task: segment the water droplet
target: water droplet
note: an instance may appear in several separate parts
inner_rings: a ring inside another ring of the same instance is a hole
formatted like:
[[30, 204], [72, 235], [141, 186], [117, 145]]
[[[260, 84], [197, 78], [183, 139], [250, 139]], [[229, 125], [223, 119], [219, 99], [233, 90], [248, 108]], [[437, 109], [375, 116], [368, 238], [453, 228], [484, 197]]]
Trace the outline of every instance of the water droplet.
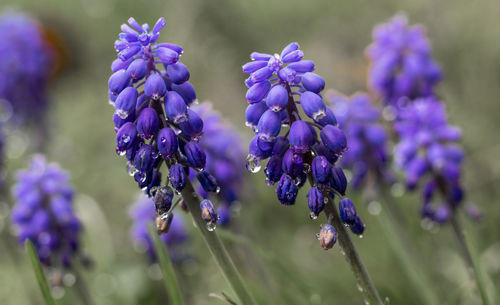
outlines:
[[211, 232], [215, 230], [216, 228], [216, 222], [209, 221], [206, 225], [207, 230]]
[[311, 165], [307, 163], [304, 164], [304, 170], [303, 168], [304, 173], [308, 174], [309, 173], [311, 172]]
[[328, 197], [324, 197], [323, 201], [325, 205], [326, 204], [328, 203]]
[[129, 135], [123, 135], [121, 138], [123, 143], [125, 143], [125, 144], [130, 142], [131, 138]]
[[171, 126], [172, 129], [176, 135], [178, 135], [182, 133], [182, 132], [183, 131], [178, 128], [174, 126]]
[[154, 196], [158, 189], [158, 186], [154, 186], [149, 189], [149, 194], [150, 196]]
[[403, 184], [399, 183], [395, 183], [391, 188], [391, 194], [395, 197], [400, 197], [404, 195], [405, 191], [405, 187]]
[[317, 240], [321, 239], [320, 238], [320, 233], [316, 233], [315, 235]]
[[357, 286], [357, 288], [359, 292], [363, 292], [363, 290], [362, 286], [358, 283], [356, 284]]
[[315, 220], [318, 218], [318, 215], [313, 212], [312, 213], [311, 211], [309, 215], [310, 219]]
[[123, 156], [127, 153], [126, 152], [125, 150], [121, 150], [118, 148], [116, 148], [116, 152], [119, 156]]
[[181, 192], [176, 189], [174, 189], [174, 193], [179, 196], [181, 195]]
[[367, 208], [369, 213], [373, 215], [379, 215], [381, 212], [382, 208], [381, 204], [377, 201], [372, 201], [368, 204]]
[[275, 182], [266, 177], [266, 179], [265, 180], [267, 185], [270, 186], [274, 185], [275, 183]]
[[348, 228], [349, 226], [349, 224], [345, 223], [343, 223], [344, 227]]
[[249, 156], [247, 159], [247, 163], [246, 167], [248, 171], [252, 173], [256, 173], [260, 171], [261, 167], [261, 163], [260, 160], [254, 159], [253, 157]]
[[340, 247], [340, 251], [341, 255], [345, 256], [346, 254], [344, 250], [342, 250], [344, 249]]
[[361, 239], [363, 238], [363, 235], [361, 234], [357, 236]]
[[299, 176], [295, 178], [294, 181], [295, 185], [298, 186], [303, 182], [302, 178], [303, 177]]
[[161, 137], [160, 140], [161, 143], [166, 143], [167, 140], [166, 137]]
[[70, 287], [74, 285], [76, 281], [76, 278], [74, 274], [70, 272], [66, 272], [68, 273], [64, 274], [62, 281], [66, 287]]
[[221, 189], [218, 185], [215, 192], [217, 194], [219, 194], [220, 193]]
[[128, 165], [128, 174], [133, 177], [138, 171], [132, 164], [132, 163], [129, 162]]
[[121, 109], [117, 109], [115, 113], [122, 119], [126, 119], [129, 115], [129, 112], [127, 111], [125, 111]]
[[198, 99], [194, 99], [196, 100], [192, 101], [193, 106], [194, 105], [198, 105], [199, 104], [199, 100]]
[[365, 298], [364, 303], [366, 305], [370, 305], [370, 304], [369, 300], [366, 300]]
[[320, 110], [318, 111], [314, 113], [313, 113], [312, 117], [314, 121], [318, 121], [325, 117], [326, 116], [326, 112], [324, 110]]

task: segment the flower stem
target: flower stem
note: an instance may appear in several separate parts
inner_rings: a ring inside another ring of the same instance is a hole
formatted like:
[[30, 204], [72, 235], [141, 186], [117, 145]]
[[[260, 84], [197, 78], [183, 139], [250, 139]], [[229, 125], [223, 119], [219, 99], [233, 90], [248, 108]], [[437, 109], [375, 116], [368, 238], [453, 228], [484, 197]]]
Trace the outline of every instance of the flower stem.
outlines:
[[329, 195], [328, 200], [324, 211], [329, 224], [333, 225], [336, 230], [338, 235], [338, 239], [341, 249], [345, 254], [346, 260], [350, 266], [351, 270], [355, 276], [361, 291], [365, 298], [365, 304], [373, 304], [384, 305], [384, 303], [381, 299], [376, 288], [372, 281], [350, 236], [345, 227], [340, 220], [340, 218], [333, 200]]
[[210, 232], [206, 227], [206, 224], [201, 217], [201, 212], [199, 204], [200, 201], [197, 196], [190, 182], [188, 182], [181, 193], [184, 201], [195, 223], [212, 255], [226, 280], [233, 290], [240, 302], [237, 304], [246, 305], [252, 305], [256, 303], [248, 291], [244, 283], [242, 278], [216, 232], [214, 231]]
[[32, 242], [28, 238], [25, 243], [26, 252], [31, 262], [36, 278], [38, 284], [44, 300], [45, 305], [55, 305], [55, 302], [53, 298], [48, 284], [42, 268], [37, 254]]
[[75, 288], [79, 295], [81, 300], [82, 304], [87, 305], [93, 305], [95, 304], [92, 299], [90, 293], [90, 292], [85, 280], [82, 275], [76, 267], [73, 270], [74, 273], [76, 278]]
[[489, 299], [486, 290], [486, 286], [483, 279], [478, 262], [474, 259], [475, 257], [473, 256], [465, 234], [464, 230], [461, 226], [458, 218], [457, 211], [454, 211], [452, 215], [451, 220], [452, 227], [460, 247], [466, 265], [469, 272], [471, 276], [475, 277], [476, 282], [482, 301], [483, 305], [490, 305]]
[[376, 217], [391, 247], [405, 272], [412, 285], [416, 288], [417, 294], [423, 303], [427, 305], [437, 305], [441, 304], [434, 291], [433, 286], [428, 277], [423, 275], [421, 271], [424, 267], [420, 260], [411, 253], [418, 253], [411, 244], [407, 242], [410, 236], [395, 214], [399, 214], [397, 207], [387, 193], [382, 184], [377, 187], [381, 190], [379, 195], [384, 207], [378, 216]]

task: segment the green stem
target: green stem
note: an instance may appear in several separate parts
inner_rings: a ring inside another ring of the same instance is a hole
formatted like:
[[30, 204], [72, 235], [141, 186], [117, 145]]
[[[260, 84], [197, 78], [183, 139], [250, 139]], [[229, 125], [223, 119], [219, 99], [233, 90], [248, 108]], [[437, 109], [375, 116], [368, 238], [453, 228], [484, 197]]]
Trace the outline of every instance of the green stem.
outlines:
[[199, 205], [200, 201], [197, 197], [192, 185], [188, 182], [181, 194], [188, 209], [195, 223], [212, 255], [226, 280], [233, 290], [242, 305], [252, 305], [256, 303], [248, 291], [240, 275], [228, 253], [221, 241], [219, 237], [215, 231], [211, 232], [206, 228], [206, 224], [201, 217], [201, 210]]
[[76, 279], [75, 288], [78, 293], [80, 297], [81, 302], [85, 305], [93, 305], [95, 304], [92, 299], [90, 294], [90, 290], [89, 290], [85, 280], [82, 275], [77, 268], [76, 266], [73, 270], [73, 272], [75, 275]]
[[324, 211], [329, 224], [333, 225], [337, 232], [339, 243], [347, 262], [350, 266], [351, 270], [355, 276], [361, 291], [365, 298], [365, 304], [373, 304], [384, 305], [378, 293], [354, 244], [346, 228], [342, 223], [335, 205], [332, 199], [328, 195], [328, 200]]
[[55, 305], [55, 302], [53, 298], [48, 284], [44, 274], [37, 254], [31, 241], [28, 238], [25, 243], [25, 247], [33, 268], [36, 278], [44, 300], [46, 305]]
[[176, 277], [175, 271], [172, 264], [166, 245], [162, 241], [153, 226], [148, 226], [148, 232], [151, 239], [152, 239], [156, 255], [162, 271], [165, 285], [168, 294], [173, 305], [184, 305], [184, 302], [179, 284]]
[[483, 280], [482, 275], [480, 271], [480, 267], [478, 262], [472, 254], [465, 233], [460, 224], [456, 210], [455, 212], [454, 210], [451, 220], [452, 227], [462, 252], [463, 257], [469, 273], [475, 278], [483, 305], [490, 305], [489, 299], [486, 290], [486, 286]]
[[377, 187], [382, 190], [380, 195], [385, 207], [376, 218], [378, 221], [391, 247], [405, 272], [412, 284], [416, 288], [417, 294], [421, 299], [422, 304], [431, 305], [437, 305], [441, 304], [438, 298], [433, 292], [434, 291], [433, 286], [428, 278], [422, 274], [423, 266], [419, 264], [418, 259], [413, 255], [412, 257], [411, 253], [418, 253], [407, 241], [409, 236], [405, 228], [394, 214], [399, 214], [397, 207], [392, 201], [386, 193], [383, 186]]

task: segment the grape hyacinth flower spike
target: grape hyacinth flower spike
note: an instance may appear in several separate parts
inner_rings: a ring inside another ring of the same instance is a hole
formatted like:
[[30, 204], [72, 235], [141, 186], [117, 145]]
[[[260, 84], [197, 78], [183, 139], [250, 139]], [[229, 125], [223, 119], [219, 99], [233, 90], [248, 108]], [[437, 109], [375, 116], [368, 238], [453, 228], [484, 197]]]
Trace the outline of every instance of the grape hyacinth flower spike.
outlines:
[[423, 97], [428, 97], [434, 95], [434, 87], [442, 79], [441, 70], [432, 57], [430, 43], [426, 37], [424, 28], [420, 26], [409, 26], [405, 15], [396, 15], [388, 23], [377, 26], [373, 32], [373, 43], [367, 48], [367, 55], [371, 61], [368, 80], [370, 88], [381, 97], [386, 104], [397, 108], [408, 100]]
[[55, 268], [71, 268], [76, 257], [84, 263], [86, 259], [81, 251], [79, 238], [81, 231], [81, 223], [73, 209], [73, 190], [69, 183], [69, 176], [56, 164], [48, 164], [42, 155], [36, 155], [32, 160], [28, 169], [19, 171], [17, 175], [17, 182], [13, 189], [16, 204], [13, 209], [11, 217], [18, 240], [23, 243], [28, 239], [33, 243], [42, 264]]
[[[109, 100], [115, 110], [113, 118], [116, 134], [117, 153], [125, 157], [128, 163], [129, 173], [148, 196], [153, 198], [157, 217], [156, 221], [157, 229], [160, 233], [167, 233], [170, 227], [175, 207], [183, 201], [218, 265], [243, 305], [254, 303], [226, 250], [214, 230], [218, 217], [215, 212], [209, 219], [205, 217], [206, 200], [200, 203], [199, 197], [189, 179], [190, 172], [196, 172], [197, 178], [207, 192], [215, 192], [220, 188], [213, 175], [206, 170], [207, 156], [200, 143], [204, 122], [190, 107], [196, 100], [196, 93], [189, 81], [190, 73], [187, 67], [179, 61], [183, 50], [180, 46], [170, 43], [158, 43], [160, 32], [166, 24], [165, 18], [160, 18], [151, 29], [148, 24], [140, 25], [132, 16], [126, 24], [121, 25], [121, 31], [114, 45], [119, 57], [111, 65], [112, 74], [108, 80]], [[175, 193], [181, 197], [175, 201]]]
[[[152, 261], [156, 261], [156, 255], [147, 229], [148, 225], [154, 223], [156, 219], [155, 205], [152, 199], [142, 194], [137, 201], [132, 207], [129, 214], [134, 222], [131, 232], [131, 237], [141, 251], [145, 251]], [[168, 247], [170, 256], [174, 262], [179, 262], [186, 256], [183, 252], [183, 245], [185, 245], [188, 239], [188, 235], [183, 221], [180, 216], [172, 217], [168, 232], [160, 236], [162, 240]]]
[[246, 99], [249, 104], [246, 111], [246, 125], [252, 127], [256, 136], [250, 141], [247, 169], [254, 173], [260, 169], [263, 161], [268, 160], [265, 166], [266, 181], [268, 185], [277, 184], [276, 189], [277, 198], [284, 205], [294, 205], [299, 191], [308, 179], [312, 187], [308, 193], [307, 198], [311, 218], [316, 219], [320, 213], [324, 212], [329, 224], [322, 227], [322, 231], [318, 236], [321, 246], [325, 249], [331, 248], [337, 239], [348, 257], [348, 261], [365, 292], [365, 296], [373, 303], [383, 304], [352, 242], [344, 225], [348, 226], [354, 234], [363, 235], [364, 225], [359, 217], [355, 217], [355, 221], [342, 223], [339, 213], [333, 202], [335, 196], [344, 197], [347, 185], [347, 181], [342, 169], [335, 164], [347, 149], [347, 142], [343, 131], [338, 127], [336, 118], [332, 110], [325, 105], [321, 93], [325, 87], [325, 82], [322, 77], [314, 73], [315, 65], [312, 61], [303, 59], [304, 54], [297, 43], [293, 42], [286, 46], [280, 54], [251, 53], [250, 58], [253, 60], [242, 67], [244, 73], [249, 75], [244, 84], [248, 87]]

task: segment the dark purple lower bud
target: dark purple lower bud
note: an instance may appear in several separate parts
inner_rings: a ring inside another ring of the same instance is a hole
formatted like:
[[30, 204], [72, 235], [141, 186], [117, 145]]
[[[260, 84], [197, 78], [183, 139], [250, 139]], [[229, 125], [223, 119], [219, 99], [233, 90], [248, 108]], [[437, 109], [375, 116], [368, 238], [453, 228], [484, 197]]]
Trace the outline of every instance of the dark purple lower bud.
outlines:
[[331, 249], [334, 245], [336, 243], [337, 237], [337, 233], [333, 226], [328, 224], [324, 224], [326, 225], [323, 225], [319, 234], [318, 238], [320, 242], [321, 247], [325, 250]]
[[142, 189], [146, 190], [149, 184], [151, 183], [153, 174], [151, 173], [153, 172], [139, 172], [141, 171], [134, 173], [134, 179], [138, 184], [139, 187], [142, 191]]
[[134, 166], [138, 171], [143, 172], [150, 172], [153, 168], [154, 164], [156, 160], [155, 154], [156, 152], [154, 148], [150, 145], [146, 144], [143, 144], [139, 149], [135, 155], [134, 160]]
[[279, 181], [281, 177], [283, 172], [282, 169], [282, 158], [278, 155], [273, 155], [269, 160], [265, 168], [264, 172], [266, 176], [266, 181], [268, 185], [272, 185]]
[[450, 219], [451, 215], [451, 210], [448, 204], [445, 203], [445, 204], [440, 205], [436, 210], [434, 214], [432, 220], [438, 223], [444, 223], [448, 221]]
[[145, 139], [149, 139], [153, 137], [157, 132], [159, 128], [159, 120], [158, 115], [153, 108], [146, 108], [141, 111], [137, 120], [137, 130], [140, 136]]
[[361, 236], [363, 233], [365, 229], [365, 225], [364, 224], [359, 216], [356, 216], [356, 217], [354, 225], [350, 226], [350, 228], [351, 232], [357, 235]]
[[204, 170], [202, 170], [196, 174], [196, 177], [200, 183], [203, 189], [207, 192], [217, 192], [219, 189], [217, 182], [214, 176], [211, 175], [211, 174]]
[[146, 195], [150, 196], [150, 197], [155, 195], [158, 187], [160, 186], [161, 182], [161, 173], [158, 171], [153, 171], [151, 183], [147, 186]]
[[341, 194], [344, 197], [345, 193], [347, 186], [347, 180], [343, 171], [340, 167], [333, 167], [331, 173], [330, 186], [335, 190]]
[[281, 178], [278, 183], [276, 191], [278, 199], [282, 204], [287, 205], [292, 205], [294, 204], [299, 190], [295, 183], [294, 179], [292, 179], [289, 175], [283, 174]]
[[164, 104], [165, 108], [165, 112], [168, 119], [176, 124], [186, 121], [188, 116], [187, 112], [187, 108], [186, 104], [184, 100], [176, 91], [170, 91], [166, 93]]
[[282, 162], [282, 166], [283, 172], [284, 172], [290, 176], [290, 177], [295, 178], [299, 177], [300, 175], [304, 170], [304, 162], [301, 154], [295, 153], [292, 149], [288, 149], [284, 155], [283, 158]]
[[184, 167], [180, 164], [175, 164], [170, 167], [169, 175], [170, 179], [170, 182], [172, 186], [176, 191], [181, 192], [185, 186], [186, 184], [186, 173]]
[[321, 190], [317, 187], [312, 187], [308, 193], [307, 197], [308, 201], [308, 206], [311, 211], [313, 216], [316, 217], [322, 212], [325, 206], [325, 198]]
[[162, 187], [157, 190], [153, 200], [155, 204], [155, 208], [157, 215], [160, 215], [165, 213], [169, 211], [172, 205], [172, 201], [174, 194], [171, 188], [167, 187]]
[[203, 129], [203, 121], [197, 113], [189, 109], [187, 110], [188, 118], [186, 121], [179, 123], [179, 126], [183, 134], [188, 136], [189, 137], [194, 138], [198, 138], [201, 136]]
[[248, 106], [245, 112], [246, 121], [246, 125], [255, 129], [256, 128], [261, 117], [264, 112], [268, 110], [266, 103], [264, 101], [257, 103], [248, 105]]
[[166, 127], [161, 129], [158, 133], [157, 138], [157, 146], [159, 151], [164, 157], [169, 158], [173, 156], [177, 151], [178, 147], [178, 141], [177, 137], [172, 129]]
[[331, 174], [332, 169], [325, 156], [318, 156], [313, 159], [311, 166], [313, 175], [313, 176], [316, 182], [320, 183], [321, 184], [327, 184], [329, 181]]
[[320, 143], [315, 143], [313, 146], [314, 151], [319, 155], [322, 156], [326, 157], [328, 161], [332, 164], [334, 164], [338, 159], [338, 155], [337, 155], [328, 149], [327, 147]]
[[282, 154], [285, 150], [288, 147], [289, 143], [287, 138], [283, 136], [278, 136], [274, 144], [272, 152], [272, 155], [282, 155]]
[[349, 198], [345, 198], [339, 201], [339, 213], [341, 221], [346, 224], [350, 226], [351, 226], [355, 225], [357, 214], [355, 207], [351, 200]]
[[325, 146], [335, 154], [339, 155], [343, 153], [347, 146], [347, 141], [345, 136], [343, 132], [338, 127], [331, 125], [326, 125], [320, 132], [320, 136], [322, 141]]
[[198, 143], [193, 141], [191, 141], [184, 145], [184, 154], [186, 157], [188, 164], [195, 168], [205, 168], [206, 162], [206, 154]]
[[136, 138], [137, 133], [136, 128], [136, 127], [133, 123], [129, 122], [127, 122], [118, 130], [116, 138], [117, 140], [117, 148], [119, 151], [123, 151], [129, 149], [133, 144]]

